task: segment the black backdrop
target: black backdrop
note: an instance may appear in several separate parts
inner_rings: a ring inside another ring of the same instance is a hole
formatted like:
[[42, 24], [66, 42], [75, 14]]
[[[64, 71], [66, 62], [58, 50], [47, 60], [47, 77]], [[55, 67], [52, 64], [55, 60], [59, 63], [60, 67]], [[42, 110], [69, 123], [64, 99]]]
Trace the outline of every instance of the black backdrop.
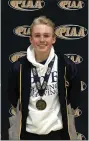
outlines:
[[[67, 33], [61, 33], [62, 29], [60, 29], [60, 34], [58, 31], [57, 40], [55, 44], [55, 50], [59, 51], [63, 54], [67, 54], [67, 56], [71, 58], [77, 65], [81, 75], [81, 95], [80, 104], [77, 110], [76, 111], [75, 117], [77, 130], [78, 134], [78, 138], [81, 138], [82, 140], [86, 139], [87, 141], [88, 137], [88, 98], [87, 89], [88, 79], [87, 81], [88, 73], [88, 37], [87, 33], [88, 25], [88, 1], [86, 0], [78, 1], [80, 0], [69, 0], [69, 4], [63, 5], [63, 1], [65, 4], [65, 1], [61, 0], [44, 0], [41, 4], [42, 8], [36, 10], [36, 0], [32, 0], [33, 2], [34, 7], [32, 8], [30, 7], [26, 8], [29, 0], [24, 0], [26, 5], [22, 4], [22, 0], [18, 0], [10, 1], [6, 0], [4, 1], [2, 0], [1, 5], [2, 9], [1, 12], [2, 16], [1, 29], [2, 38], [1, 55], [1, 67], [2, 73], [1, 78], [2, 88], [1, 93], [2, 91], [1, 98], [1, 111], [2, 117], [1, 115], [2, 127], [2, 139], [6, 139], [7, 137], [7, 130], [9, 125], [8, 122], [8, 115], [10, 116], [14, 115], [9, 112], [8, 112], [11, 107], [11, 106], [7, 99], [6, 89], [7, 85], [8, 69], [10, 66], [10, 64], [23, 54], [24, 56], [24, 52], [20, 53], [22, 51], [26, 51], [27, 47], [30, 45], [28, 37], [25, 37], [29, 34], [29, 30], [28, 26], [30, 26], [34, 18], [39, 16], [41, 15], [45, 15], [49, 18], [52, 19], [55, 24], [57, 28], [62, 25], [66, 25], [68, 26], [63, 26], [64, 30], [66, 28]], [[10, 5], [12, 4], [19, 1], [20, 1], [19, 5], [17, 2], [17, 7], [14, 8]], [[68, 34], [68, 28], [70, 28], [69, 33], [69, 35], [65, 35]], [[10, 57], [14, 52], [14, 54], [13, 58]], [[59, 3], [62, 7], [58, 6], [58, 2], [61, 2]], [[20, 9], [22, 10], [18, 10], [18, 7], [22, 8]], [[61, 34], [63, 35], [61, 39], [60, 35]], [[22, 26], [22, 31], [21, 29], [19, 26]], [[8, 103], [9, 104], [9, 108], [7, 107]], [[24, 28], [24, 25], [28, 25], [26, 26]], [[66, 39], [63, 37], [67, 37]], [[19, 27], [18, 29], [16, 28]]]

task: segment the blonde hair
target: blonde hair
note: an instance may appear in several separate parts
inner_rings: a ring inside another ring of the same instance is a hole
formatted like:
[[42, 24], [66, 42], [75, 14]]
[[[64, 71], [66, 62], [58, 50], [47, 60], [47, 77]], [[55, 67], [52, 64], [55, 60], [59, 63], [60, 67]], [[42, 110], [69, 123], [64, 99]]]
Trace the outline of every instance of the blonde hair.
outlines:
[[51, 21], [53, 20], [51, 20], [45, 16], [41, 16], [36, 18], [33, 20], [33, 22], [30, 27], [30, 34], [32, 37], [32, 31], [34, 26], [37, 25], [42, 24], [47, 25], [51, 27], [53, 31], [53, 36], [55, 36], [55, 24]]

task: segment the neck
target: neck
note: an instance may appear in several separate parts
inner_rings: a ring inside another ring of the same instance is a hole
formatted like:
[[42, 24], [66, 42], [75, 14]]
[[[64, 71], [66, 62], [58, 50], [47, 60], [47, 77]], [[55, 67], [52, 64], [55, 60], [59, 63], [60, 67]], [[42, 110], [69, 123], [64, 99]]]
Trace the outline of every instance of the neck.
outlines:
[[41, 53], [37, 53], [36, 51], [35, 56], [37, 62], [41, 62], [47, 59], [50, 53], [51, 52], [47, 52], [43, 54]]

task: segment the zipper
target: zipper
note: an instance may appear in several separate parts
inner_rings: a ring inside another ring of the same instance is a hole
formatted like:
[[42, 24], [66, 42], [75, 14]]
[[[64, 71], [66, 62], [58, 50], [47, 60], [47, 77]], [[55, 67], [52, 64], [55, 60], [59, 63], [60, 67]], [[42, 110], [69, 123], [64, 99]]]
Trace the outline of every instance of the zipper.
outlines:
[[65, 101], [66, 99], [66, 104], [67, 116], [68, 127], [68, 131], [70, 138], [71, 141], [72, 139], [72, 138], [69, 131], [69, 120], [68, 113], [67, 100], [67, 86], [69, 86], [65, 83], [67, 82], [66, 79], [66, 65], [65, 68], [65, 72], [64, 76], [65, 84], [66, 96]]
[[[19, 104], [20, 112], [22, 111], [21, 96], [21, 84], [22, 72], [22, 64], [20, 64], [20, 88], [19, 89], [20, 93], [20, 97], [19, 101], [20, 103]], [[20, 113], [20, 124], [19, 133], [19, 141], [20, 139], [21, 130], [22, 124], [22, 113]]]

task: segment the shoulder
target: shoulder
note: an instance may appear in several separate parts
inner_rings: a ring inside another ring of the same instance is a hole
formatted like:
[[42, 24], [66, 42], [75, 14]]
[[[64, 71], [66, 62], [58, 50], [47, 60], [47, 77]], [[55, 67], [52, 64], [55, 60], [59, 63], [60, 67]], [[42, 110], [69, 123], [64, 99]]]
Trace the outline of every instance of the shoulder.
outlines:
[[27, 58], [28, 57], [24, 56], [20, 58], [16, 61], [11, 64], [10, 69], [10, 70], [15, 71], [19, 71], [20, 66], [22, 63], [22, 65], [27, 63]]
[[62, 53], [57, 53], [57, 55], [59, 59], [59, 61], [63, 62], [61, 64], [63, 63], [66, 68], [67, 74], [70, 78], [72, 78], [76, 76], [77, 74], [78, 69], [77, 68], [76, 64], [69, 58], [65, 55], [60, 54]]
[[76, 76], [78, 70], [76, 64], [70, 59], [66, 56], [64, 55], [65, 64], [68, 74], [71, 75], [72, 78]]

